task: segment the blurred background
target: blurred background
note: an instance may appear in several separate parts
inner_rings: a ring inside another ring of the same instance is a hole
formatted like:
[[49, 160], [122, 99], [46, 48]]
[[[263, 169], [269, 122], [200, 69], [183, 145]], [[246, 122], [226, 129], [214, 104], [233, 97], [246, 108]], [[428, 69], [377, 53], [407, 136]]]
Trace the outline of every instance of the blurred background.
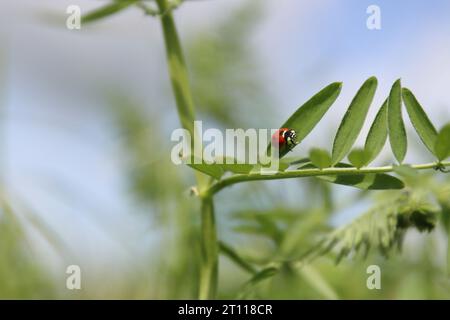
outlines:
[[[134, 7], [79, 30], [66, 29], [66, 7], [79, 4], [83, 14], [107, 3], [102, 0], [19, 0], [0, 3], [0, 203], [0, 298], [85, 298], [172, 299], [196, 297], [200, 253], [198, 203], [188, 192], [195, 182], [190, 168], [172, 165], [170, 133], [180, 126], [169, 81], [159, 20]], [[450, 1], [336, 1], [258, 0], [186, 0], [174, 13], [188, 64], [198, 116], [207, 128], [276, 128], [302, 103], [330, 82], [343, 81], [343, 91], [329, 113], [295, 153], [306, 156], [308, 148], [317, 146], [330, 150], [336, 129], [354, 94], [367, 77], [377, 75], [380, 84], [359, 141], [360, 146], [394, 79], [402, 77], [402, 84], [413, 91], [438, 129], [450, 120], [450, 110], [447, 88], [450, 82]], [[305, 179], [242, 184], [221, 192], [215, 200], [220, 239], [239, 250], [239, 254], [258, 268], [281, 254], [288, 258], [313, 246], [319, 235], [348, 223], [396, 192], [363, 192], [314, 180]], [[450, 282], [446, 269], [447, 236], [440, 223], [432, 233], [407, 232], [403, 250], [390, 253], [388, 259], [374, 250], [366, 259], [345, 259], [336, 265], [330, 254], [319, 258], [300, 272], [287, 269], [251, 289], [250, 297], [297, 299], [363, 299], [450, 298]], [[240, 295], [251, 275], [224, 256], [220, 261], [219, 298], [234, 298]], [[450, 180], [442, 176], [423, 174], [414, 178], [409, 188], [421, 193], [449, 190]], [[407, 120], [410, 147], [406, 163], [418, 163], [432, 161]], [[82, 271], [82, 290], [66, 289], [66, 267], [79, 264]], [[382, 271], [382, 290], [367, 290], [367, 265], [378, 264]], [[381, 30], [370, 30], [366, 27], [367, 7], [374, 4], [381, 8]], [[376, 163], [384, 164], [393, 162], [388, 145]], [[435, 195], [442, 204], [450, 199], [450, 193]]]

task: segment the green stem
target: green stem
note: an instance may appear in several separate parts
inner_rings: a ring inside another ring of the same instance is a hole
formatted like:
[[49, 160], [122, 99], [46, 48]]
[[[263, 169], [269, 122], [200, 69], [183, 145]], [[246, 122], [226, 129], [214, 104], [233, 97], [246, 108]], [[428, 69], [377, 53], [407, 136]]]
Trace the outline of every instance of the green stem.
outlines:
[[[395, 166], [385, 166], [381, 167], [363, 168], [358, 169], [354, 167], [336, 168], [335, 167], [322, 169], [318, 169], [314, 168], [310, 169], [293, 170], [275, 173], [273, 174], [262, 174], [258, 173], [254, 174], [238, 174], [219, 181], [210, 187], [207, 191], [208, 194], [212, 195], [218, 192], [224, 188], [231, 185], [243, 182], [265, 180], [273, 180], [294, 178], [319, 176], [340, 175], [351, 175], [375, 173], [387, 173], [395, 170]], [[436, 168], [440, 165], [444, 167], [450, 167], [450, 162], [442, 162], [440, 163], [431, 163], [415, 165], [411, 165], [411, 168], [418, 170], [432, 169]]]
[[158, 7], [160, 12], [166, 12], [161, 18], [167, 56], [171, 82], [176, 101], [178, 113], [182, 126], [188, 130], [192, 135], [194, 132], [193, 121], [195, 118], [194, 105], [188, 78], [187, 70], [181, 46], [172, 13], [168, 11], [169, 5], [166, 0], [157, 0]]
[[218, 278], [218, 248], [213, 201], [211, 197], [206, 197], [202, 199], [201, 211], [202, 231], [201, 241], [202, 257], [203, 257], [201, 267], [199, 293], [199, 299], [203, 300], [210, 299], [215, 299], [216, 295]]
[[[156, 0], [158, 6], [159, 12], [163, 13], [161, 19], [171, 83], [176, 102], [178, 114], [180, 120], [183, 127], [189, 131], [194, 140], [199, 139], [198, 134], [194, 128], [195, 112], [194, 104], [189, 82], [187, 70], [181, 46], [173, 17], [171, 11], [171, 7], [167, 0]], [[202, 224], [201, 229], [202, 251], [202, 261], [200, 273], [199, 296], [200, 299], [214, 299], [217, 287], [218, 259], [217, 241], [214, 212], [213, 200], [211, 196], [202, 197]], [[195, 174], [200, 193], [209, 186], [208, 177], [198, 172]]]

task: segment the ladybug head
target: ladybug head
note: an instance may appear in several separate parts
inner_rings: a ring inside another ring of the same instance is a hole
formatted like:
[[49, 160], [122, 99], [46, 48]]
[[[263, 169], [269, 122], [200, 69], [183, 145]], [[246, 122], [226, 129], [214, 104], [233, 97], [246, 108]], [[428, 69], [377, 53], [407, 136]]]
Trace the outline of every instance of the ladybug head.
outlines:
[[290, 150], [294, 148], [298, 143], [296, 140], [297, 136], [295, 130], [287, 128], [282, 128], [277, 131], [273, 138], [274, 140], [278, 140], [279, 144], [279, 147], [282, 148], [286, 147]]
[[284, 131], [283, 132], [282, 134], [284, 138], [287, 142], [291, 142], [295, 144], [296, 144], [296, 139], [297, 135], [294, 129], [288, 129]]

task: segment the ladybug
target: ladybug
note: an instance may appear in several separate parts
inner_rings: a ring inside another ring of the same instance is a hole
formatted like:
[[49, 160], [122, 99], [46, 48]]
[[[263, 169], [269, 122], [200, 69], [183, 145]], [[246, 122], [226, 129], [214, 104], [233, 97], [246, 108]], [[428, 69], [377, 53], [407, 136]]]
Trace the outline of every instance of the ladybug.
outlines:
[[297, 136], [295, 130], [287, 128], [280, 128], [273, 134], [272, 139], [272, 143], [275, 147], [278, 144], [279, 149], [281, 150], [287, 147], [290, 152], [298, 143], [296, 140]]

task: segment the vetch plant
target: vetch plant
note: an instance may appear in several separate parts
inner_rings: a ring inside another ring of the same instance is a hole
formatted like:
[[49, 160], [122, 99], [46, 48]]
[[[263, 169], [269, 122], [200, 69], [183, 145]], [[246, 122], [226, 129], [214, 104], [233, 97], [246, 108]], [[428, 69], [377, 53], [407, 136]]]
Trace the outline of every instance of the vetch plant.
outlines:
[[[436, 207], [421, 193], [407, 191], [393, 195], [381, 205], [370, 210], [350, 224], [337, 229], [326, 235], [310, 249], [293, 259], [285, 260], [282, 255], [262, 268], [257, 268], [243, 258], [231, 247], [218, 239], [216, 231], [214, 200], [216, 194], [235, 184], [256, 181], [288, 179], [314, 177], [327, 182], [349, 186], [365, 190], [399, 190], [405, 188], [405, 181], [414, 183], [414, 175], [420, 170], [434, 169], [445, 173], [450, 164], [446, 159], [450, 156], [450, 124], [437, 131], [417, 99], [409, 89], [402, 88], [400, 80], [395, 81], [385, 101], [381, 106], [372, 124], [363, 147], [353, 147], [364, 124], [379, 82], [375, 77], [370, 77], [362, 85], [351, 102], [337, 130], [331, 151], [313, 148], [307, 157], [295, 159], [285, 157], [291, 148], [279, 148], [280, 170], [269, 174], [261, 172], [259, 165], [220, 163], [211, 164], [199, 163], [189, 165], [194, 171], [196, 179], [195, 193], [201, 202], [201, 244], [202, 262], [200, 268], [199, 289], [198, 298], [203, 299], [216, 299], [218, 280], [218, 256], [220, 251], [253, 276], [245, 285], [241, 296], [245, 297], [255, 284], [276, 274], [284, 267], [298, 267], [313, 278], [315, 272], [307, 266], [311, 260], [333, 250], [337, 253], [337, 261], [352, 253], [366, 255], [371, 247], [376, 247], [387, 255], [393, 248], [400, 245], [406, 230], [413, 227], [421, 231], [428, 231], [434, 228], [437, 216], [444, 206]], [[180, 122], [194, 139], [199, 138], [199, 132], [194, 128], [195, 109], [185, 61], [171, 10], [181, 5], [181, 1], [155, 0], [156, 7], [152, 7], [147, 1], [115, 1], [83, 17], [82, 23], [92, 22], [133, 6], [143, 9], [145, 13], [160, 18], [166, 50], [169, 73]], [[296, 142], [292, 147], [298, 147], [320, 121], [339, 96], [343, 83], [335, 82], [322, 89], [296, 110], [280, 127], [294, 131]], [[420, 164], [403, 164], [408, 146], [402, 111], [403, 105], [420, 139], [431, 154], [437, 159], [433, 162]], [[370, 165], [380, 153], [388, 138], [396, 164], [376, 167]], [[280, 234], [276, 234], [281, 253], [291, 247]], [[271, 223], [255, 215], [251, 219], [266, 226]], [[437, 202], [448, 204], [447, 200], [438, 195]]]

